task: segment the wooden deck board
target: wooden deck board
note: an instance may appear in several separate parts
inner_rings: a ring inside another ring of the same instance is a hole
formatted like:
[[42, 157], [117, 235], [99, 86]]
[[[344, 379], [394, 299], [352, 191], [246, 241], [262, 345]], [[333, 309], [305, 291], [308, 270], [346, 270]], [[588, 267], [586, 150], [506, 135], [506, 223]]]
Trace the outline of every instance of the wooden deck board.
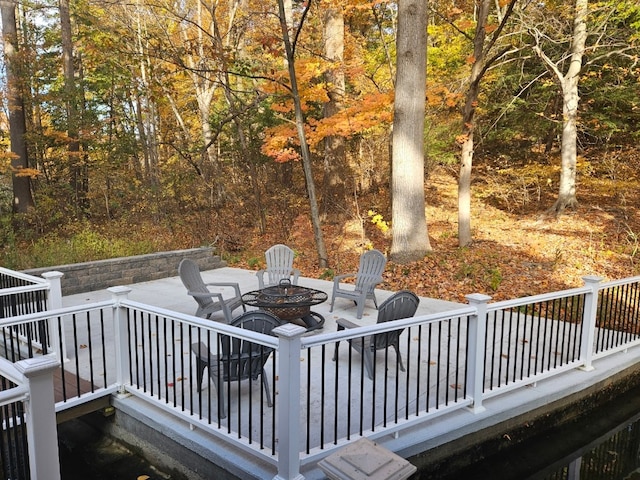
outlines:
[[[65, 370], [64, 373], [64, 383], [62, 369], [56, 369], [53, 376], [54, 382], [54, 397], [56, 403], [64, 401], [64, 393], [69, 398], [74, 398], [83, 394], [89, 393], [98, 388], [85, 379], [80, 378], [74, 374]], [[110, 394], [104, 396], [74, 407], [66, 409], [57, 413], [57, 422], [61, 423], [96, 411], [103, 410], [110, 406]]]

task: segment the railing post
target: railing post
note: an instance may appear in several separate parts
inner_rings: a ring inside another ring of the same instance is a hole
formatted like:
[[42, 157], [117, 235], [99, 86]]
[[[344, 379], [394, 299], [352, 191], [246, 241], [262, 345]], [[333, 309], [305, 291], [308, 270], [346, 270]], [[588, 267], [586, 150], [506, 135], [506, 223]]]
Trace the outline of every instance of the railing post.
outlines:
[[467, 362], [467, 379], [466, 377], [467, 390], [473, 396], [473, 403], [470, 407], [473, 413], [479, 413], [485, 410], [482, 401], [485, 368], [484, 361], [486, 345], [485, 343], [487, 316], [487, 305], [492, 297], [482, 294], [471, 294], [466, 296], [468, 303], [476, 309], [476, 314], [470, 317], [468, 336], [468, 342], [469, 348]]
[[305, 479], [300, 473], [300, 374], [301, 338], [306, 331], [303, 327], [290, 323], [275, 328], [272, 332], [279, 337], [278, 360], [278, 390], [279, 394], [276, 406], [277, 421], [278, 455], [278, 473], [273, 480], [301, 480]]
[[54, 392], [53, 371], [61, 366], [53, 355], [24, 359], [15, 364], [16, 369], [25, 377], [29, 391], [29, 398], [25, 401], [26, 411], [26, 423], [30, 470], [31, 479], [38, 479], [61, 480]]
[[106, 289], [112, 294], [112, 299], [114, 303], [113, 308], [114, 336], [115, 346], [116, 380], [120, 394], [126, 394], [125, 385], [129, 370], [129, 365], [128, 344], [129, 340], [128, 335], [128, 319], [127, 310], [121, 306], [122, 300], [127, 299], [131, 289], [123, 286], [118, 286]]
[[580, 358], [584, 363], [580, 368], [585, 371], [589, 371], [593, 370], [592, 361], [593, 356], [598, 302], [599, 285], [603, 278], [596, 276], [586, 276], [582, 278], [586, 285], [591, 291], [586, 294], [582, 323], [582, 332]]
[[62, 308], [62, 302], [61, 279], [64, 275], [64, 273], [57, 271], [49, 271], [51, 272], [46, 272], [41, 275], [44, 279], [46, 279], [49, 285], [49, 291], [47, 301], [47, 309], [51, 310], [55, 309]]
[[[52, 347], [58, 361], [62, 363], [68, 361], [66, 354], [66, 344], [64, 322], [62, 317], [58, 317], [60, 324], [60, 329], [58, 329], [57, 321], [50, 319], [47, 323], [47, 333], [50, 344], [48, 347]], [[62, 302], [61, 279], [64, 275], [64, 273], [57, 271], [44, 272], [41, 276], [49, 283], [49, 289], [47, 299], [47, 310], [53, 310], [62, 308], [63, 304]]]

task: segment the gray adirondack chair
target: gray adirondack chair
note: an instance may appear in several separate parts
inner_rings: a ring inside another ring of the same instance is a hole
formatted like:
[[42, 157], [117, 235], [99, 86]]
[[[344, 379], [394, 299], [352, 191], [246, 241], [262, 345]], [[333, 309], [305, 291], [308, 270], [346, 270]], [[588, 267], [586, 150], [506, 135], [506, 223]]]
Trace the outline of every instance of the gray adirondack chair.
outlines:
[[[362, 317], [366, 300], [369, 299], [373, 300], [375, 306], [378, 308], [375, 293], [375, 286], [383, 281], [382, 277], [387, 261], [384, 255], [379, 250], [369, 250], [362, 254], [360, 258], [359, 267], [357, 273], [349, 273], [336, 276], [334, 278], [333, 290], [330, 311], [333, 312], [334, 302], [337, 297], [342, 297], [354, 301], [357, 307], [357, 319]], [[345, 279], [350, 277], [355, 277], [355, 284], [339, 284]]]
[[266, 268], [255, 272], [259, 282], [259, 288], [262, 289], [268, 286], [278, 285], [281, 279], [289, 279], [293, 285], [297, 285], [300, 272], [298, 269], [293, 268], [294, 256], [294, 251], [286, 245], [280, 244], [276, 244], [265, 251]]
[[[225, 323], [229, 323], [233, 320], [232, 311], [241, 306], [245, 312], [246, 308], [242, 300], [239, 285], [233, 282], [211, 282], [205, 283], [201, 275], [198, 265], [191, 260], [185, 258], [180, 263], [178, 269], [180, 277], [186, 289], [188, 294], [194, 298], [198, 306], [195, 315], [204, 318], [210, 318], [213, 313], [220, 312], [224, 315]], [[211, 292], [208, 287], [218, 287], [224, 290], [230, 290], [234, 293], [225, 297], [222, 292]]]
[[[272, 408], [273, 402], [264, 366], [274, 349], [250, 341], [225, 335], [219, 335], [219, 354], [212, 354], [209, 348], [202, 342], [198, 342], [191, 345], [191, 349], [196, 359], [196, 370], [197, 392], [201, 391], [205, 367], [208, 368], [208, 373], [217, 392], [219, 410], [221, 419], [227, 416], [225, 385], [236, 384], [241, 381], [249, 379], [256, 380], [260, 377], [268, 406]], [[231, 322], [232, 326], [270, 335], [272, 330], [281, 324], [278, 318], [267, 312], [256, 310], [243, 313]]]
[[[364, 364], [369, 378], [373, 380], [376, 352], [393, 347], [395, 351], [400, 370], [405, 371], [399, 348], [399, 338], [404, 329], [391, 331], [349, 340], [350, 346], [363, 356]], [[412, 291], [402, 290], [395, 293], [381, 304], [378, 311], [377, 324], [405, 318], [413, 317], [419, 304], [419, 298]], [[338, 330], [359, 327], [355, 323], [340, 317], [337, 321]], [[332, 360], [336, 361], [338, 350], [338, 343]]]

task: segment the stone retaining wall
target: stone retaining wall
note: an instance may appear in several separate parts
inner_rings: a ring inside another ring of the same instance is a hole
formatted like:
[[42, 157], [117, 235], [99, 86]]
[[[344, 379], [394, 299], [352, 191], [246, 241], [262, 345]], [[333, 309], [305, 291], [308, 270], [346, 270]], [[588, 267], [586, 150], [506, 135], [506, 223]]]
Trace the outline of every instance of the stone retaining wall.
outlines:
[[198, 264], [201, 270], [209, 270], [226, 266], [226, 262], [222, 261], [219, 256], [213, 255], [212, 248], [208, 247], [198, 248], [134, 256], [74, 264], [49, 267], [26, 270], [25, 273], [37, 276], [49, 271], [59, 271], [65, 274], [61, 280], [62, 295], [71, 295], [91, 291], [99, 290], [114, 286], [126, 285], [175, 276], [179, 275], [177, 269], [180, 262], [183, 258], [190, 258]]

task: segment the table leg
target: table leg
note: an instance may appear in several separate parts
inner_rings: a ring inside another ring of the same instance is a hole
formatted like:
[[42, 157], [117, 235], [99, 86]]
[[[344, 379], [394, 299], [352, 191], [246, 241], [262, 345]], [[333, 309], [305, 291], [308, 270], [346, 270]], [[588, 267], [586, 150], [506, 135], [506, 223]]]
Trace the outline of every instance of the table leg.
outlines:
[[323, 328], [325, 320], [323, 316], [319, 314], [314, 312], [310, 312], [309, 314], [302, 317], [301, 318], [307, 328], [307, 331], [311, 331]]

